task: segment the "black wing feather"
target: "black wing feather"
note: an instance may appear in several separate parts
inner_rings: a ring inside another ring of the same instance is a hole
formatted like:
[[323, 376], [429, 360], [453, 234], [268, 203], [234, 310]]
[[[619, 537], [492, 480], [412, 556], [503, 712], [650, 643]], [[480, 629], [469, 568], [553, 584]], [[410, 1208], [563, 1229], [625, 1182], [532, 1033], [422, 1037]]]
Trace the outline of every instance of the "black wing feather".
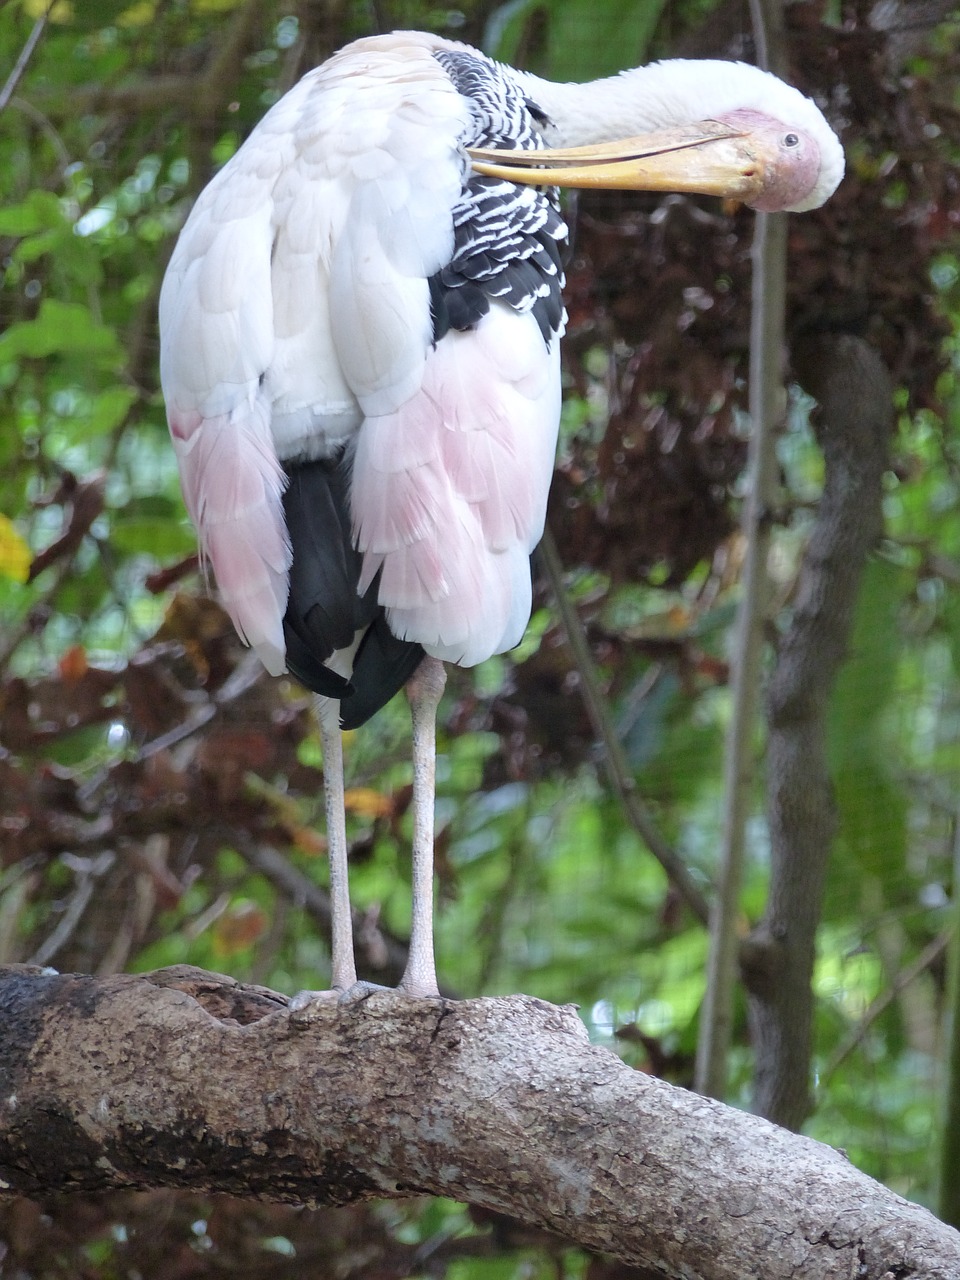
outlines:
[[[391, 635], [384, 611], [377, 601], [379, 576], [362, 596], [357, 592], [363, 557], [352, 545], [349, 509], [349, 464], [343, 453], [336, 458], [287, 464], [288, 485], [284, 497], [284, 512], [293, 550], [288, 603], [283, 623], [289, 671], [311, 691], [339, 700], [342, 726], [354, 729], [386, 704], [410, 678], [423, 657], [422, 647]], [[349, 681], [325, 665], [335, 651], [351, 647], [359, 631], [363, 633]]]

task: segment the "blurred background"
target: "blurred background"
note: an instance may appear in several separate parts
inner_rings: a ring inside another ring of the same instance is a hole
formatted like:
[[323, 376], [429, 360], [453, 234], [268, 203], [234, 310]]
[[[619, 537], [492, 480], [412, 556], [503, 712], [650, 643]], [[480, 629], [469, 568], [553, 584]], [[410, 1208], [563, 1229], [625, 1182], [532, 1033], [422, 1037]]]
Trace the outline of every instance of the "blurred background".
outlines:
[[[666, 55], [755, 59], [752, 13], [739, 0], [478, 0], [450, 10], [415, 0], [55, 0], [9, 0], [0, 10], [0, 959], [101, 974], [188, 962], [291, 993], [329, 979], [320, 746], [306, 695], [292, 680], [269, 678], [239, 643], [198, 569], [158, 390], [156, 304], [162, 272], [192, 200], [269, 106], [303, 73], [353, 37], [398, 28], [427, 28], [554, 79], [588, 79]], [[441, 984], [452, 997], [519, 992], [579, 1005], [591, 1035], [637, 1069], [692, 1085], [725, 811], [723, 744], [731, 716], [730, 670], [744, 558], [752, 213], [696, 197], [594, 194], [571, 201], [562, 433], [549, 518], [559, 568], [537, 560], [534, 617], [521, 647], [472, 671], [451, 670], [440, 717], [436, 940]], [[936, 1206], [938, 1117], [950, 1114], [950, 953], [960, 827], [960, 23], [947, 0], [809, 0], [784, 7], [788, 77], [820, 102], [845, 143], [849, 176], [826, 208], [788, 222], [786, 332], [795, 367], [776, 447], [763, 676], [791, 629], [825, 475], [811, 387], [848, 340], [867, 345], [893, 432], [879, 442], [883, 532], [866, 565], [822, 728], [834, 820], [824, 897], [813, 893], [812, 1052], [802, 1127], [902, 1194]], [[446, 1277], [457, 1280], [636, 1275], [479, 1209], [418, 1200], [312, 1211], [168, 1191], [0, 1207], [0, 1277]], [[353, 900], [360, 910], [359, 967], [366, 978], [397, 980], [409, 926], [409, 718], [403, 698], [345, 741]], [[761, 939], [773, 873], [763, 713], [751, 740], [743, 886], [733, 924], [739, 940]], [[745, 993], [737, 988], [725, 1099], [754, 1106], [760, 1054]], [[649, 828], [689, 874], [685, 893], [649, 850]], [[751, 999], [764, 999], [763, 981], [746, 966]]]

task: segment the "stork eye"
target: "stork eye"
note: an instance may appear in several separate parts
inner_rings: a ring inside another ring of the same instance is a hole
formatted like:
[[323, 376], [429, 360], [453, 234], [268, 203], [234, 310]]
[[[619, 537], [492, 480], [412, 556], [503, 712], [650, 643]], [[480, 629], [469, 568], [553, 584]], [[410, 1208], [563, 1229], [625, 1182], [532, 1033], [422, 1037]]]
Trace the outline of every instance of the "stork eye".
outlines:
[[798, 146], [800, 142], [799, 136], [795, 133], [790, 132], [783, 137], [783, 145], [790, 148]]

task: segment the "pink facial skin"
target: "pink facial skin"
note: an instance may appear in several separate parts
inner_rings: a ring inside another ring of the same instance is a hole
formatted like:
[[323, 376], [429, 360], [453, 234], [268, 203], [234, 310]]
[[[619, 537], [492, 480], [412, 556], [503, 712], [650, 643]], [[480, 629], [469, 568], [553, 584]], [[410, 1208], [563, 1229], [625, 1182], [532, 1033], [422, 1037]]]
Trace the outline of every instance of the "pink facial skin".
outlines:
[[792, 208], [802, 203], [812, 190], [818, 178], [821, 164], [820, 149], [813, 137], [802, 129], [787, 125], [759, 111], [751, 109], [740, 109], [722, 116], [723, 122], [748, 131], [763, 143], [764, 151], [764, 168], [769, 172], [763, 192], [759, 198], [749, 201], [750, 207], [762, 212], [774, 212]]

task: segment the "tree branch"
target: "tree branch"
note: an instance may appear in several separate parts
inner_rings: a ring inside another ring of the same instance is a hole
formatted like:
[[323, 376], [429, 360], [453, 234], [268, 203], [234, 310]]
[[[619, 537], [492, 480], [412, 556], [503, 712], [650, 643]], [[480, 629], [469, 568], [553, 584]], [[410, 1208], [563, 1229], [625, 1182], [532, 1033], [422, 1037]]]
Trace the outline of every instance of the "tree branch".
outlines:
[[756, 786], [756, 718], [763, 674], [764, 630], [768, 620], [769, 582], [767, 570], [772, 530], [771, 514], [777, 491], [776, 429], [783, 407], [782, 357], [786, 256], [786, 214], [758, 214], [754, 236], [750, 382], [751, 428], [749, 470], [750, 485], [741, 522], [747, 548], [743, 574], [743, 589], [736, 623], [731, 671], [732, 707], [725, 748], [723, 832], [717, 894], [711, 915], [707, 984], [697, 1049], [696, 1088], [707, 1095], [722, 1098], [726, 1092], [728, 1059], [733, 1022], [747, 826]]
[[842, 335], [810, 339], [794, 347], [793, 360], [802, 384], [821, 404], [815, 427], [825, 460], [824, 491], [799, 576], [791, 624], [781, 639], [767, 694], [769, 728], [767, 782], [771, 854], [771, 882], [766, 916], [740, 951], [745, 980], [750, 992], [750, 1016], [756, 1055], [755, 1110], [782, 1124], [797, 1129], [809, 1113], [813, 1000], [811, 983], [827, 868], [836, 822], [826, 754], [826, 721], [829, 697], [848, 642], [863, 570], [882, 529], [882, 482], [894, 412], [890, 378], [878, 354], [860, 338]]
[[[251, 839], [244, 832], [232, 832], [230, 837], [243, 858], [260, 872], [278, 889], [304, 908], [319, 926], [328, 945], [331, 931], [331, 907], [329, 893], [312, 882], [295, 867], [286, 856], [268, 843]], [[401, 979], [407, 962], [408, 948], [366, 913], [354, 909], [351, 918], [359, 968], [367, 980], [396, 985]]]
[[929, 942], [914, 960], [900, 971], [895, 978], [871, 1003], [857, 1022], [833, 1050], [824, 1064], [819, 1070], [819, 1085], [822, 1090], [851, 1053], [865, 1041], [871, 1028], [893, 1002], [921, 975], [939, 961], [948, 948], [954, 935], [954, 929], [950, 925]]
[[20, 54], [0, 91], [0, 113], [5, 109], [14, 93], [24, 73], [44, 31], [52, 4], [53, 0], [50, 0], [45, 11], [37, 18]]
[[603, 760], [610, 783], [630, 823], [664, 870], [670, 883], [701, 924], [707, 924], [710, 909], [706, 898], [683, 861], [662, 835], [652, 815], [638, 794], [635, 780], [601, 688], [595, 664], [578, 614], [570, 602], [564, 587], [561, 562], [551, 530], [546, 527], [537, 553], [553, 592], [564, 633], [580, 677], [580, 689], [589, 718], [603, 750]]
[[27, 1195], [168, 1186], [317, 1204], [431, 1192], [504, 1212], [668, 1277], [703, 1280], [765, 1279], [866, 1280], [909, 1274], [912, 1280], [948, 1280], [960, 1273], [960, 1235], [860, 1173], [832, 1149], [632, 1070], [605, 1049], [591, 1046], [574, 1011], [522, 996], [475, 1001], [412, 1000], [389, 990], [349, 1004], [322, 1003], [309, 1014], [290, 1014], [283, 996], [187, 967], [99, 981], [19, 966], [0, 971], [0, 1177], [5, 1191]]
[[[748, 464], [749, 488], [741, 521], [746, 545], [742, 592], [735, 629], [731, 675], [732, 707], [725, 748], [723, 829], [716, 896], [711, 913], [706, 993], [700, 1020], [696, 1065], [696, 1089], [712, 1097], [725, 1097], [738, 971], [739, 926], [746, 855], [746, 831], [755, 793], [757, 708], [763, 677], [764, 631], [768, 617], [770, 591], [767, 567], [772, 538], [771, 513], [777, 497], [776, 431], [782, 420], [784, 403], [783, 362], [786, 297], [787, 232], [786, 214], [757, 214], [753, 236], [749, 392], [751, 428]], [[750, 11], [759, 67], [784, 75], [786, 57], [782, 0], [751, 0]]]

